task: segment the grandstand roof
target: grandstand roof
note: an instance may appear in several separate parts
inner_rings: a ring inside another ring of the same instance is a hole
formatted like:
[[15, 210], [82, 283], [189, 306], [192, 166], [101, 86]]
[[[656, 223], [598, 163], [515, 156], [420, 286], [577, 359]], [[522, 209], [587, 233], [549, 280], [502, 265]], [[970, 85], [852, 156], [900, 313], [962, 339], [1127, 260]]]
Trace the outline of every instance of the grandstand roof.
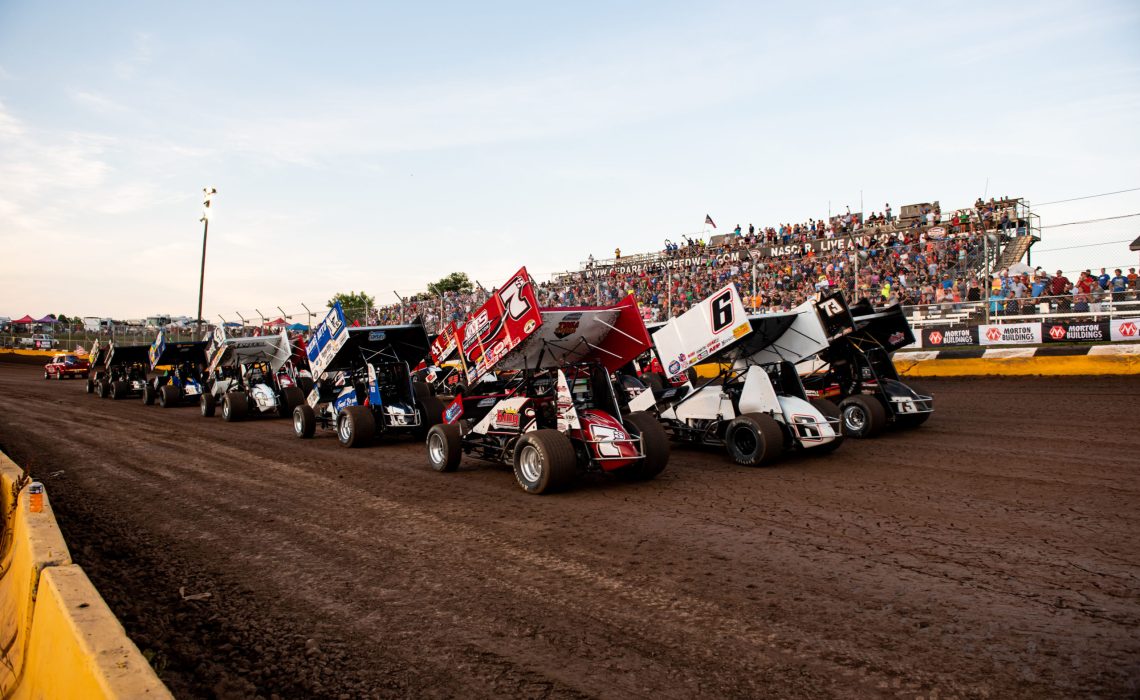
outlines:
[[1140, 251], [1140, 235], [1129, 245], [1130, 251]]

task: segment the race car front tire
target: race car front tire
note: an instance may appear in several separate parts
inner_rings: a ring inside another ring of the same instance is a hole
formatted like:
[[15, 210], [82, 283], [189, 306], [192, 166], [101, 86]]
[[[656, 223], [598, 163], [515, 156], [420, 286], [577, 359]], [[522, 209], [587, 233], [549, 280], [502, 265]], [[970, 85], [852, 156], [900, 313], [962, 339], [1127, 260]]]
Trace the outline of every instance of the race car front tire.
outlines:
[[731, 458], [738, 464], [749, 466], [758, 466], [772, 462], [782, 452], [784, 444], [784, 433], [780, 425], [770, 415], [759, 413], [749, 413], [737, 417], [730, 422], [725, 432], [726, 448]]
[[663, 471], [669, 460], [670, 452], [668, 437], [662, 425], [655, 417], [644, 411], [635, 411], [625, 417], [626, 426], [631, 426], [642, 441], [643, 457], [631, 465], [618, 470], [614, 473], [624, 479], [642, 481], [653, 479]]
[[455, 472], [461, 460], [461, 431], [457, 424], [440, 423], [431, 427], [427, 434], [426, 443], [430, 465], [436, 472]]
[[245, 418], [249, 409], [249, 401], [248, 396], [244, 391], [227, 392], [223, 397], [222, 412], [223, 419], [228, 422], [234, 422], [239, 421]]
[[337, 422], [337, 432], [339, 441], [343, 446], [351, 448], [364, 447], [371, 443], [375, 433], [375, 419], [370, 408], [366, 406], [349, 406], [342, 411]]
[[159, 405], [163, 408], [170, 408], [176, 405], [180, 396], [179, 388], [170, 384], [166, 384], [160, 387], [158, 398]]
[[147, 381], [144, 385], [141, 398], [144, 405], [153, 405], [155, 402], [156, 392], [152, 385]]
[[878, 434], [886, 427], [888, 419], [886, 409], [880, 401], [875, 397], [863, 394], [855, 394], [844, 399], [839, 406], [842, 416], [842, 425], [843, 433], [847, 436], [857, 438], [870, 438]]
[[96, 390], [99, 397], [105, 399], [110, 397], [110, 386], [109, 381], [104, 379], [96, 382]]
[[577, 476], [577, 456], [569, 437], [555, 429], [542, 429], [527, 433], [519, 440], [515, 450], [513, 467], [517, 482], [527, 493], [542, 494], [558, 491], [568, 486]]
[[216, 410], [216, 397], [211, 393], [203, 393], [200, 397], [199, 403], [200, 407], [200, 412], [202, 417], [214, 417]]
[[119, 400], [125, 398], [129, 390], [128, 382], [123, 381], [116, 381], [111, 384], [111, 398], [114, 400]]
[[86, 393], [90, 394], [94, 393], [95, 387], [93, 379], [87, 379], [85, 389], [86, 389]]
[[305, 439], [312, 438], [315, 432], [316, 424], [315, 412], [312, 407], [305, 403], [295, 407], [293, 411], [293, 424], [295, 435], [299, 438]]

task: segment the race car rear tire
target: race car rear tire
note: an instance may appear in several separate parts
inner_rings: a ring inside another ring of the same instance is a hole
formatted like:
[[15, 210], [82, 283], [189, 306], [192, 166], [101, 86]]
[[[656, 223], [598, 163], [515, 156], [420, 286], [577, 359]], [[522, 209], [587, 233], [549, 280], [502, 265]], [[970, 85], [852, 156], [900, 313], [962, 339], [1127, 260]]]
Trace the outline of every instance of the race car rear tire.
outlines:
[[461, 460], [461, 431], [457, 424], [440, 423], [431, 427], [427, 434], [426, 441], [429, 463], [436, 472], [455, 472]]
[[108, 380], [101, 380], [96, 383], [97, 395], [98, 393], [99, 397], [105, 399], [110, 396], [110, 386]]
[[305, 439], [312, 438], [315, 432], [316, 424], [315, 412], [312, 407], [304, 403], [295, 407], [293, 411], [293, 424], [295, 435], [299, 438]]
[[180, 397], [180, 393], [179, 388], [170, 384], [165, 384], [159, 388], [158, 403], [163, 408], [170, 408], [176, 405]]
[[737, 417], [730, 422], [725, 432], [726, 448], [731, 458], [738, 464], [749, 466], [758, 466], [772, 462], [782, 452], [784, 444], [784, 430], [770, 415], [759, 413], [749, 413]]
[[425, 439], [428, 433], [432, 427], [443, 422], [442, 414], [445, 407], [442, 402], [437, 396], [427, 396], [418, 398], [416, 406], [420, 414], [420, 425], [416, 432], [417, 439]]
[[578, 476], [577, 456], [569, 437], [554, 429], [543, 429], [527, 433], [519, 440], [514, 453], [513, 467], [517, 482], [527, 493], [542, 494], [558, 491], [568, 486]]
[[839, 423], [834, 426], [839, 435], [827, 443], [813, 449], [812, 454], [823, 454], [833, 452], [843, 443], [844, 439], [842, 432], [842, 418], [841, 413], [837, 405], [833, 402], [827, 399], [813, 399], [809, 402], [828, 419], [839, 420]]
[[656, 418], [644, 411], [634, 411], [624, 418], [628, 427], [634, 428], [634, 432], [641, 437], [644, 454], [642, 459], [637, 460], [634, 464], [617, 470], [615, 474], [624, 479], [639, 481], [646, 481], [654, 478], [662, 472], [667, 464], [670, 456], [669, 440], [664, 428]]
[[339, 441], [343, 446], [351, 448], [364, 447], [371, 443], [375, 433], [375, 419], [370, 408], [366, 406], [349, 406], [342, 410], [337, 422], [337, 433]]
[[212, 417], [215, 415], [216, 407], [216, 397], [211, 393], [203, 393], [200, 397], [199, 403], [200, 405], [200, 412], [202, 417]]
[[314, 381], [311, 377], [303, 376], [297, 379], [297, 383], [301, 390], [304, 396], [308, 396], [311, 392], [314, 386]]
[[839, 406], [842, 416], [842, 427], [844, 435], [855, 438], [869, 438], [879, 434], [886, 426], [888, 421], [886, 409], [877, 398], [863, 394], [857, 394], [848, 397], [841, 402]]
[[147, 381], [144, 385], [141, 398], [144, 405], [153, 405], [155, 402], [156, 392], [152, 385]]
[[91, 379], [87, 379], [85, 389], [86, 389], [86, 393], [90, 394], [94, 393], [95, 387], [94, 381]]
[[222, 412], [223, 419], [228, 422], [234, 422], [242, 420], [247, 416], [249, 408], [249, 401], [248, 396], [245, 392], [238, 391], [226, 393], [223, 397]]
[[114, 381], [111, 386], [111, 398], [114, 400], [119, 400], [125, 398], [129, 390], [128, 382], [124, 381]]
[[305, 403], [305, 394], [300, 387], [294, 386], [284, 388], [282, 395], [285, 405], [290, 413], [298, 406]]

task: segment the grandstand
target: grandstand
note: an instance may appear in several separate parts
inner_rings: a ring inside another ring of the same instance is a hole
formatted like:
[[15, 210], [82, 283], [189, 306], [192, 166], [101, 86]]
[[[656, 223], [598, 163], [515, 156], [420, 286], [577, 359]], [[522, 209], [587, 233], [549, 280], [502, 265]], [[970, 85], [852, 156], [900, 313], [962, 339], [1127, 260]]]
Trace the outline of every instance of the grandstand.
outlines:
[[[978, 200], [971, 206], [944, 212], [938, 200], [902, 206], [897, 218], [884, 213], [846, 213], [803, 223], [778, 225], [712, 236], [706, 242], [701, 235], [683, 236], [678, 244], [667, 240], [663, 250], [581, 262], [578, 269], [561, 272], [539, 285], [540, 301], [547, 305], [601, 305], [615, 303], [631, 291], [639, 299], [647, 319], [660, 320], [678, 314], [729, 281], [736, 284], [749, 309], [757, 313], [790, 309], [823, 288], [839, 288], [850, 298], [866, 298], [875, 303], [899, 302], [906, 306], [914, 324], [958, 325], [982, 322], [995, 283], [1005, 295], [1009, 269], [1030, 258], [1032, 246], [1041, 238], [1040, 220], [1023, 197]], [[374, 309], [369, 320], [382, 324], [420, 315], [432, 331], [450, 320], [460, 321], [486, 298], [488, 291], [481, 288], [472, 294], [420, 295], [401, 304]]]

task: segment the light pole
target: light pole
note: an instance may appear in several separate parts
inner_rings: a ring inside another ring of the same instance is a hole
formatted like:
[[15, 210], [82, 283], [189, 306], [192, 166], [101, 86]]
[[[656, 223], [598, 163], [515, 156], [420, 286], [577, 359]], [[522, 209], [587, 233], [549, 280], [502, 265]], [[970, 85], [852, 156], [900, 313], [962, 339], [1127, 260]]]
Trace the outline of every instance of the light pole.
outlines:
[[196, 323], [197, 332], [200, 336], [201, 331], [202, 317], [202, 308], [204, 285], [204, 274], [207, 244], [209, 218], [211, 201], [214, 194], [216, 194], [216, 189], [212, 187], [203, 188], [203, 211], [200, 221], [204, 223], [203, 238], [203, 244], [201, 262], [200, 283], [197, 316]]
[[312, 325], [313, 313], [304, 303], [300, 303], [303, 307], [308, 315], [308, 322], [309, 330], [311, 333]]

